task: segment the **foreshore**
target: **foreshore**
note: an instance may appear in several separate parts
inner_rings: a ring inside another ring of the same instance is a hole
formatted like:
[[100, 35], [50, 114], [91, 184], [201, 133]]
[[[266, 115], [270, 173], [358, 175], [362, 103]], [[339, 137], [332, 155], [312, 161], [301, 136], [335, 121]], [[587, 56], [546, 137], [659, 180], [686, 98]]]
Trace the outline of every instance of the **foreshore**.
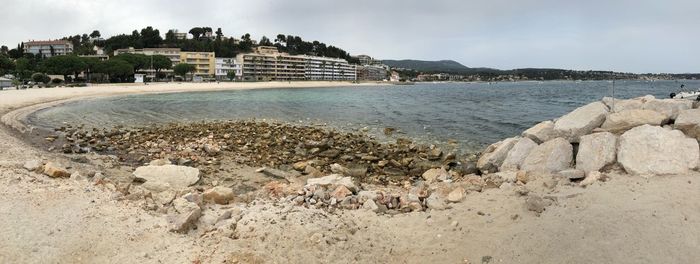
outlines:
[[[0, 112], [6, 125], [0, 131], [0, 193], [0, 222], [0, 262], [16, 263], [61, 262], [123, 262], [280, 263], [284, 262], [355, 263], [620, 263], [659, 262], [691, 263], [698, 258], [696, 238], [700, 235], [700, 202], [687, 198], [700, 195], [695, 182], [700, 173], [693, 171], [671, 176], [647, 178], [625, 174], [618, 169], [605, 169], [604, 179], [583, 183], [580, 178], [566, 178], [545, 173], [528, 174], [490, 173], [503, 167], [504, 158], [525, 138], [507, 139], [487, 149], [477, 175], [455, 169], [446, 155], [406, 144], [386, 147], [389, 154], [373, 154], [374, 143], [350, 136], [303, 129], [291, 134], [278, 133], [291, 128], [268, 129], [276, 133], [265, 136], [266, 125], [250, 124], [232, 127], [210, 123], [206, 135], [186, 126], [161, 131], [121, 132], [107, 137], [116, 145], [133, 144], [124, 147], [125, 153], [140, 154], [136, 163], [123, 162], [118, 156], [47, 152], [18, 139], [9, 126], [22, 131], [20, 120], [32, 111], [68, 100], [128, 94], [243, 89], [349, 86], [353, 83], [309, 83], [177, 84], [39, 89], [0, 92]], [[343, 154], [380, 169], [404, 158], [438, 160], [424, 173], [390, 183], [357, 181], [353, 169], [316, 160], [341, 162]], [[201, 171], [206, 174], [193, 185], [187, 171], [179, 181], [155, 182], [147, 171], [181, 168], [170, 162], [182, 165], [202, 164]], [[265, 155], [264, 162], [225, 168], [208, 167], [221, 161], [221, 152]], [[565, 146], [570, 142], [552, 139], [542, 130], [531, 132], [540, 147], [549, 149], [546, 140]], [[284, 141], [298, 135], [310, 135], [298, 152]], [[289, 171], [259, 167], [264, 163], [275, 163], [295, 161]], [[93, 138], [71, 132], [71, 140]], [[204, 158], [196, 163], [185, 158], [193, 155]], [[283, 151], [265, 152], [274, 148], [287, 148], [292, 154]], [[183, 181], [187, 182], [181, 190], [172, 190]], [[545, 160], [534, 160], [532, 165], [545, 164]], [[226, 186], [235, 186], [234, 193], [230, 195]], [[337, 146], [323, 138], [345, 143]], [[590, 133], [595, 126], [581, 125]], [[168, 156], [167, 148], [179, 155]], [[305, 156], [309, 152], [327, 156]], [[188, 139], [178, 142], [178, 134]], [[343, 153], [354, 141], [357, 145]]]

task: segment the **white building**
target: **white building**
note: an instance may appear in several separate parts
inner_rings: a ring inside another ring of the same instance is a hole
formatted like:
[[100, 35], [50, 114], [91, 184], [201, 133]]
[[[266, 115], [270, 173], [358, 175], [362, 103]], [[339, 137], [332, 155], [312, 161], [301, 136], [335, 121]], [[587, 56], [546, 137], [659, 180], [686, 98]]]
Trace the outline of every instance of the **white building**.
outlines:
[[24, 47], [25, 53], [30, 53], [36, 55], [40, 55], [44, 57], [48, 57], [61, 55], [65, 55], [69, 54], [73, 52], [73, 45], [71, 41], [65, 40], [49, 40], [47, 41], [31, 41], [23, 43]]
[[238, 54], [236, 61], [241, 64], [243, 74], [239, 75], [243, 80], [260, 81], [285, 81], [308, 80], [316, 80], [339, 81], [356, 80], [356, 75], [355, 66], [350, 64], [344, 59], [302, 55], [291, 55], [287, 53], [279, 52], [276, 47], [258, 46], [253, 53]]
[[305, 78], [308, 80], [325, 80], [329, 81], [338, 80], [348, 80], [352, 81], [356, 80], [356, 70], [354, 65], [350, 65], [345, 59], [334, 58], [313, 56], [304, 56], [306, 62], [305, 73]]
[[12, 80], [11, 80], [7, 78], [0, 77], [0, 90], [6, 87], [12, 87]]
[[229, 80], [228, 75], [229, 72], [235, 72], [236, 80], [240, 80], [242, 75], [242, 65], [237, 62], [235, 58], [216, 58], [215, 74], [217, 80]]

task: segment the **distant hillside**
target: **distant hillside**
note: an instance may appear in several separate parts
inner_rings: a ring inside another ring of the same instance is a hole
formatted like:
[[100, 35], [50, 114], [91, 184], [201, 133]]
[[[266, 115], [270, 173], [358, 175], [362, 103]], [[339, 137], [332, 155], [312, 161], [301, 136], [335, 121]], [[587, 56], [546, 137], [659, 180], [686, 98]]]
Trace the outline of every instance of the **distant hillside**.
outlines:
[[429, 61], [415, 60], [383, 60], [383, 63], [391, 67], [398, 68], [412, 69], [420, 72], [433, 73], [449, 73], [462, 74], [478, 72], [499, 72], [495, 69], [485, 68], [470, 68], [452, 60]]

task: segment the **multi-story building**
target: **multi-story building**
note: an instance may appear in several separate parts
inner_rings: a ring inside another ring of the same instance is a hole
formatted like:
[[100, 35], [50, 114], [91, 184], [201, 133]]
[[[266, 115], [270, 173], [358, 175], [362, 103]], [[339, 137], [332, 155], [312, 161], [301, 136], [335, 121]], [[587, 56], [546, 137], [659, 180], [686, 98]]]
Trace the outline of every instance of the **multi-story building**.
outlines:
[[[115, 56], [128, 53], [133, 54], [140, 54], [148, 56], [159, 55], [165, 56], [172, 62], [173, 66], [180, 63], [180, 56], [181, 48], [151, 48], [135, 49], [132, 47], [125, 49], [118, 49], [113, 52]], [[146, 74], [146, 78], [150, 79], [154, 79], [156, 71], [152, 69], [149, 64], [141, 72]], [[162, 70], [160, 71], [166, 75], [170, 75], [174, 72], [171, 68], [170, 70]]]
[[71, 41], [65, 40], [49, 40], [47, 41], [30, 41], [24, 43], [24, 49], [26, 53], [31, 53], [35, 55], [40, 55], [44, 57], [48, 57], [60, 55], [64, 55], [69, 54], [73, 52], [73, 45]]
[[372, 65], [376, 63], [376, 61], [371, 57], [367, 55], [357, 55], [356, 57], [359, 61], [360, 62], [359, 65]]
[[372, 81], [382, 81], [387, 79], [387, 75], [388, 71], [384, 67], [373, 65], [364, 65], [360, 66], [357, 66], [357, 80]]
[[204, 79], [211, 78], [215, 76], [216, 63], [215, 56], [215, 52], [180, 52], [180, 63], [184, 63], [194, 65], [195, 69], [194, 76], [199, 77]]
[[216, 72], [215, 75], [217, 80], [229, 80], [228, 73], [230, 72], [234, 72], [236, 77], [235, 79], [240, 80], [242, 75], [242, 69], [241, 64], [237, 63], [236, 58], [216, 58], [216, 64], [215, 68]]
[[356, 80], [356, 75], [354, 65], [349, 65], [347, 61], [342, 59], [302, 55], [293, 55], [279, 52], [276, 47], [261, 46], [256, 48], [254, 53], [239, 54], [236, 59], [241, 64], [242, 72], [241, 77], [243, 80], [262, 81], [282, 81], [305, 80]]

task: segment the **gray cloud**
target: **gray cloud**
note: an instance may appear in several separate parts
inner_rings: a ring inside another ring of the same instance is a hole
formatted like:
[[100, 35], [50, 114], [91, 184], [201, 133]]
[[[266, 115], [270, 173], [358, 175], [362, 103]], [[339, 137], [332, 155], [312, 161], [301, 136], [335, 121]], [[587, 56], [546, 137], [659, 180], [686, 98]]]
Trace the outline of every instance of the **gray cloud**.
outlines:
[[124, 33], [150, 25], [164, 32], [173, 27], [185, 31], [194, 26], [222, 27], [225, 34], [239, 36], [247, 32], [258, 38], [264, 35], [272, 38], [278, 33], [299, 35], [308, 40], [318, 40], [339, 46], [354, 54], [368, 54], [376, 57], [396, 59], [409, 58], [433, 60], [454, 59], [468, 66], [503, 68], [540, 67], [613, 70], [637, 72], [700, 72], [700, 50], [696, 48], [700, 40], [697, 28], [700, 23], [700, 2], [692, 0], [675, 0], [671, 1], [625, 0], [610, 1], [600, 0], [578, 1], [433, 0], [429, 1], [405, 0], [355, 0], [339, 1], [317, 0], [259, 0], [255, 1], [227, 0], [186, 1], [182, 0], [127, 0], [117, 1], [95, 0], [0, 0], [1, 4], [11, 10], [0, 16], [2, 28], [0, 43], [12, 47], [22, 40], [55, 38], [99, 29], [105, 35]]

